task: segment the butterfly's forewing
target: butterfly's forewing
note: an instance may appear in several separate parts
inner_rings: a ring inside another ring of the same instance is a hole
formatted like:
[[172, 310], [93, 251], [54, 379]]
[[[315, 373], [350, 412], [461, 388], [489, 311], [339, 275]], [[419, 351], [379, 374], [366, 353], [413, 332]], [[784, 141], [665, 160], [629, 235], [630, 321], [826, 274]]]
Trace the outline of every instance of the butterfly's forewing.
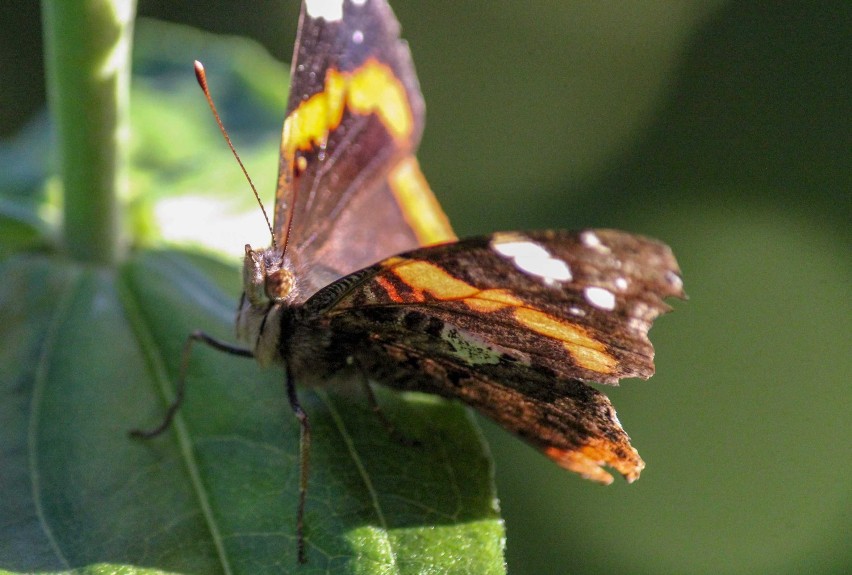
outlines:
[[[613, 230], [587, 230], [579, 232], [557, 231], [522, 233], [502, 233], [414, 251], [385, 260], [356, 275], [358, 279], [327, 313], [331, 316], [374, 315], [379, 323], [387, 309], [399, 308], [406, 313], [424, 314], [450, 324], [511, 355], [516, 361], [552, 372], [557, 377], [614, 384], [623, 377], [650, 377], [653, 373], [653, 347], [647, 336], [653, 319], [670, 309], [663, 298], [684, 296], [679, 269], [669, 247], [654, 240]], [[429, 352], [457, 356], [454, 346], [448, 345]], [[381, 330], [406, 329], [392, 324]]]
[[606, 397], [582, 382], [616, 383], [621, 377], [648, 377], [654, 372], [653, 348], [647, 336], [653, 319], [669, 309], [663, 298], [684, 295], [678, 267], [669, 247], [653, 240], [612, 230], [588, 230], [580, 232], [505, 233], [417, 250], [388, 259], [320, 292], [307, 305], [321, 307], [336, 332], [368, 345], [358, 361], [381, 382], [403, 388], [430, 392], [463, 400], [537, 446], [562, 466], [603, 482], [609, 477], [598, 465], [609, 464], [630, 479], [637, 477], [642, 466]]
[[301, 294], [306, 297], [328, 283], [387, 256], [419, 246], [455, 239], [451, 228], [424, 179], [414, 157], [424, 124], [424, 106], [407, 43], [399, 39], [399, 26], [387, 3], [371, 0], [356, 3], [349, 0], [341, 2], [304, 2], [292, 68], [291, 89], [283, 132], [274, 224], [275, 237], [281, 244], [290, 229], [286, 252], [296, 265]]

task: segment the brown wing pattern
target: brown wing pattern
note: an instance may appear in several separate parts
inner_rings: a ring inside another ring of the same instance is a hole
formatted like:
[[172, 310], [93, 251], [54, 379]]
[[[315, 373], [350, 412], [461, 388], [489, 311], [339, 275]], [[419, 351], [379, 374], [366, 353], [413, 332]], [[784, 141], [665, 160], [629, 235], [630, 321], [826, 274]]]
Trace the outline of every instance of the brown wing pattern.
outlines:
[[580, 381], [554, 378], [537, 370], [513, 362], [505, 355], [496, 363], [471, 364], [448, 360], [446, 355], [431, 356], [428, 346], [412, 346], [405, 342], [378, 337], [357, 355], [358, 364], [378, 382], [399, 389], [431, 393], [463, 401], [541, 451], [560, 466], [597, 482], [610, 484], [613, 477], [602, 468], [609, 465], [630, 482], [638, 478], [644, 463], [620, 424], [614, 409], [605, 395]]

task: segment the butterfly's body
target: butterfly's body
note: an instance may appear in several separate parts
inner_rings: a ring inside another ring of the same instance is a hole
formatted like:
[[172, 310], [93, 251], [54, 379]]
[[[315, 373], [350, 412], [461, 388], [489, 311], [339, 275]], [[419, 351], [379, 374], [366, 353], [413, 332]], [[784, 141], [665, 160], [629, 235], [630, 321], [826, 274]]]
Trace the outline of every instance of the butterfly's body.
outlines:
[[399, 39], [399, 26], [385, 0], [305, 0], [292, 69], [291, 93], [283, 133], [271, 248], [246, 250], [243, 272], [244, 290], [237, 317], [237, 333], [249, 349], [234, 348], [197, 332], [192, 338], [239, 355], [255, 357], [262, 365], [282, 364], [287, 372], [286, 390], [302, 429], [302, 468], [298, 523], [299, 557], [305, 559], [301, 530], [307, 480], [309, 419], [299, 404], [295, 386], [320, 385], [341, 374], [358, 373], [360, 377], [397, 389], [425, 392], [465, 402], [536, 447], [559, 465], [603, 484], [613, 480], [603, 466], [610, 466], [632, 482], [645, 465], [622, 428], [608, 399], [586, 382], [617, 383], [622, 377], [649, 377], [653, 372], [653, 348], [646, 335], [655, 317], [669, 309], [663, 298], [683, 295], [678, 266], [668, 246], [654, 240], [614, 230], [511, 232], [458, 241], [420, 171], [414, 155], [424, 123], [424, 107], [407, 45]]

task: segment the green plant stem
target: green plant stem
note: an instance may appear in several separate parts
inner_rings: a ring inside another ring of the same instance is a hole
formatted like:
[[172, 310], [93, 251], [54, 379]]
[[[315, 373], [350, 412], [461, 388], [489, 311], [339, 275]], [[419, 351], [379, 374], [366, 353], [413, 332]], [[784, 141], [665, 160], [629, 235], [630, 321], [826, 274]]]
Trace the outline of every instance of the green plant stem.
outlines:
[[120, 254], [119, 199], [126, 194], [128, 185], [129, 95], [131, 42], [136, 5], [135, 0], [42, 0], [49, 102], [56, 129], [64, 196], [62, 241], [69, 255], [76, 260], [104, 264], [114, 263]]

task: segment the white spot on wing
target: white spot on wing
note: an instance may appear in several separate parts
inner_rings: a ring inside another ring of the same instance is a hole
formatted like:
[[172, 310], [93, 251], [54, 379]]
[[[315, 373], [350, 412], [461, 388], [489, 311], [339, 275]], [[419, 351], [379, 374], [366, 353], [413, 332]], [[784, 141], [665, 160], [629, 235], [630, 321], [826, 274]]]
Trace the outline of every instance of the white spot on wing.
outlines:
[[600, 252], [607, 253], [611, 251], [607, 246], [603, 244], [599, 237], [591, 230], [581, 232], [580, 239], [585, 246], [596, 250]]
[[587, 301], [592, 305], [601, 309], [608, 310], [614, 310], [616, 305], [615, 295], [610, 291], [606, 289], [592, 286], [584, 288], [584, 295]]
[[622, 291], [626, 290], [629, 284], [628, 280], [626, 278], [622, 277], [617, 277], [614, 282], [616, 288]]
[[362, 31], [361, 30], [357, 30], [353, 32], [352, 39], [353, 43], [357, 44], [361, 44], [362, 43], [364, 39], [364, 35]]
[[675, 289], [679, 291], [683, 289], [683, 282], [680, 276], [675, 273], [671, 271], [666, 271], [666, 278], [670, 285]]
[[341, 20], [343, 16], [343, 0], [306, 0], [305, 3], [308, 15], [312, 18], [321, 18], [329, 22]]
[[584, 245], [588, 247], [598, 247], [602, 245], [601, 241], [595, 233], [591, 231], [585, 231], [580, 234], [580, 238]]
[[547, 284], [551, 285], [558, 281], [571, 281], [573, 277], [569, 267], [565, 261], [553, 257], [542, 245], [530, 240], [523, 239], [522, 236], [505, 236], [497, 235], [492, 241], [491, 247], [502, 256], [512, 259], [515, 266], [527, 273], [543, 278]]

